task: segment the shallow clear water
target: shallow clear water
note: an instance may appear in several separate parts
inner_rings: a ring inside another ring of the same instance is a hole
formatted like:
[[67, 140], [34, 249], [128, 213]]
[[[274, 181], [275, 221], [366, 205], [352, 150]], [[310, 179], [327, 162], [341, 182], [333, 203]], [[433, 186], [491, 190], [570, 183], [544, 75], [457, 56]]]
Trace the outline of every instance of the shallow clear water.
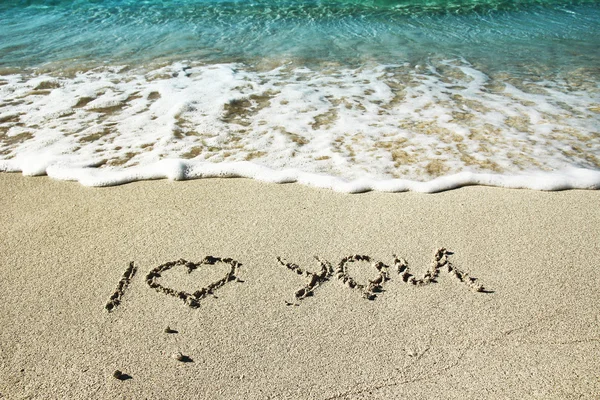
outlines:
[[[250, 176], [273, 181], [297, 180], [337, 188], [349, 182], [362, 182], [344, 190], [406, 188], [398, 181], [430, 182], [434, 179], [469, 172], [473, 182], [513, 186], [554, 188], [511, 178], [543, 172], [550, 182], [571, 182], [565, 186], [594, 187], [600, 184], [566, 172], [574, 169], [600, 172], [600, 1], [523, 1], [435, 0], [309, 1], [304, 0], [214, 1], [183, 0], [41, 1], [3, 1], [0, 9], [0, 169], [48, 174], [95, 184], [108, 184], [157, 176], [195, 177], [213, 174]], [[166, 159], [178, 160], [179, 164], [159, 164]]]
[[430, 56], [445, 58], [463, 57], [487, 64], [514, 68], [525, 62], [541, 63], [559, 66], [575, 63], [598, 66], [600, 25], [600, 8], [596, 1], [498, 1], [494, 0], [362, 1], [261, 0], [257, 1], [180, 0], [176, 1], [5, 1], [0, 6], [1, 64], [7, 66], [37, 65], [51, 61], [75, 59], [81, 62], [142, 63], [161, 58], [205, 60], [213, 62], [250, 60], [263, 57], [314, 60], [333, 60], [353, 63], [369, 60], [392, 63], [417, 60]]

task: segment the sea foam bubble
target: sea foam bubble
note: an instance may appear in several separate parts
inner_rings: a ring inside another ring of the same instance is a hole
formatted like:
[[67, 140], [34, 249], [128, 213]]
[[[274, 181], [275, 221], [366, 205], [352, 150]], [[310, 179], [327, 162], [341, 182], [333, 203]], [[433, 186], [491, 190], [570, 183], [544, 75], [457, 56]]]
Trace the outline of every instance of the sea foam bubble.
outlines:
[[268, 182], [293, 182], [345, 192], [384, 191], [436, 192], [467, 185], [481, 185], [548, 190], [600, 188], [600, 99], [597, 82], [582, 70], [525, 78], [505, 73], [487, 74], [464, 59], [432, 61], [426, 64], [368, 65], [350, 69], [328, 61], [310, 68], [288, 63], [259, 68], [240, 63], [214, 64], [173, 63], [166, 66], [130, 69], [126, 66], [101, 67], [72, 75], [24, 73], [0, 76], [0, 170], [78, 181], [88, 186], [109, 186], [140, 180], [166, 178], [176, 180], [215, 177], [246, 177]]

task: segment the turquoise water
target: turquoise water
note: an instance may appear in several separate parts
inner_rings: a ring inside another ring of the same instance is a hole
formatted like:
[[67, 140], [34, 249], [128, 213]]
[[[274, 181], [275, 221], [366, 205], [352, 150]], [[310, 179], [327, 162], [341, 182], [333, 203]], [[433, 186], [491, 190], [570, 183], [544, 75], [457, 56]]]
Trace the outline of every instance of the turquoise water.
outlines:
[[600, 59], [600, 1], [575, 1], [419, 0], [322, 1], [306, 0], [264, 0], [252, 1], [194, 0], [162, 1], [158, 0], [62, 1], [34, 1], [3, 1], [0, 6], [0, 66], [33, 66], [45, 63], [73, 59], [79, 62], [118, 63], [146, 63], [157, 58], [202, 60], [211, 62], [248, 61], [258, 58], [284, 58], [311, 61], [333, 60], [354, 63], [375, 60], [379, 62], [413, 61], [431, 57], [450, 58], [461, 57], [495, 68], [517, 68], [522, 64], [535, 64], [559, 68], [565, 65], [597, 66]]
[[0, 171], [13, 171], [79, 181], [87, 185], [106, 185], [165, 177], [183, 179], [216, 176], [242, 176], [274, 182], [297, 182], [344, 191], [385, 190], [437, 191], [468, 184], [479, 184], [540, 189], [600, 188], [600, 1], [415, 0], [146, 0], [51, 0], [9, 1], [0, 1]]

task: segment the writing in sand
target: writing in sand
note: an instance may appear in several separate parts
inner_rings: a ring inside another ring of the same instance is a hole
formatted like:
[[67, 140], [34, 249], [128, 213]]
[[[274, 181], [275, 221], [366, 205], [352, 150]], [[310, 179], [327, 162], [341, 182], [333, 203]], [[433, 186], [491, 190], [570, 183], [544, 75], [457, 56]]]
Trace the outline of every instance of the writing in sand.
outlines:
[[[294, 302], [285, 301], [287, 305], [298, 305], [304, 299], [314, 295], [316, 290], [335, 278], [350, 289], [360, 292], [362, 297], [369, 300], [375, 300], [378, 295], [382, 293], [385, 283], [391, 279], [390, 271], [395, 270], [402, 281], [410, 285], [419, 286], [427, 285], [436, 281], [441, 270], [445, 270], [449, 275], [464, 284], [470, 289], [475, 292], [489, 293], [478, 280], [453, 265], [448, 258], [452, 253], [444, 248], [440, 248], [435, 253], [429, 269], [419, 279], [412, 274], [406, 260], [395, 255], [393, 257], [393, 268], [386, 264], [367, 255], [353, 255], [343, 258], [334, 266], [328, 261], [315, 256], [320, 268], [317, 272], [312, 272], [305, 269], [296, 264], [288, 262], [277, 256], [278, 263], [290, 271], [307, 278], [305, 285], [294, 292]], [[234, 259], [207, 256], [198, 262], [192, 262], [182, 259], [165, 263], [158, 266], [149, 271], [145, 279], [148, 286], [157, 291], [180, 299], [188, 306], [192, 308], [198, 308], [202, 300], [209, 296], [214, 295], [216, 291], [231, 282], [243, 282], [237, 276], [242, 264]], [[220, 263], [224, 264], [228, 267], [226, 273], [219, 279], [193, 292], [188, 292], [165, 286], [159, 281], [163, 274], [174, 268], [184, 268], [190, 273], [215, 266]], [[121, 302], [123, 295], [137, 271], [135, 264], [132, 260], [118, 284], [116, 289], [105, 306], [106, 310], [110, 312], [115, 310]], [[349, 273], [348, 266], [355, 262], [368, 262], [377, 274], [365, 284], [358, 283]]]

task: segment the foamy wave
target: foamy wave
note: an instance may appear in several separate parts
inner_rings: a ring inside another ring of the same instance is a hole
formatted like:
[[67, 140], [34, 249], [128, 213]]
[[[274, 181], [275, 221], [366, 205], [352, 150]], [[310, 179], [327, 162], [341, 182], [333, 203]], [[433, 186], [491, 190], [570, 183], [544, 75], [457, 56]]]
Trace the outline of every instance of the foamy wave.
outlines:
[[0, 170], [78, 181], [88, 186], [106, 186], [147, 179], [189, 179], [211, 177], [246, 177], [269, 182], [295, 182], [344, 192], [385, 191], [437, 192], [467, 185], [484, 185], [545, 190], [600, 188], [600, 100], [597, 79], [581, 69], [553, 76], [541, 74], [535, 81], [505, 74], [488, 75], [463, 60], [433, 61], [426, 65], [374, 65], [350, 70], [330, 63], [312, 69], [283, 64], [255, 69], [243, 64], [188, 65], [180, 63], [142, 71], [119, 67], [102, 68], [70, 76], [0, 75]]
[[552, 172], [538, 172], [515, 175], [505, 175], [465, 172], [444, 176], [425, 182], [414, 181], [402, 179], [376, 180], [363, 179], [351, 181], [347, 181], [331, 176], [303, 172], [295, 169], [275, 170], [249, 162], [219, 163], [196, 162], [177, 159], [160, 161], [143, 167], [138, 166], [119, 170], [102, 170], [95, 168], [81, 168], [56, 164], [27, 170], [17, 163], [9, 161], [0, 161], [0, 171], [11, 172], [23, 171], [24, 175], [45, 175], [60, 180], [77, 181], [83, 185], [100, 187], [118, 185], [137, 181], [161, 179], [180, 180], [211, 178], [248, 178], [271, 183], [295, 183], [347, 193], [359, 193], [371, 191], [392, 192], [410, 191], [428, 193], [434, 193], [472, 185], [479, 185], [521, 189], [519, 188], [550, 191], [573, 189], [600, 189], [600, 171], [573, 168]]

